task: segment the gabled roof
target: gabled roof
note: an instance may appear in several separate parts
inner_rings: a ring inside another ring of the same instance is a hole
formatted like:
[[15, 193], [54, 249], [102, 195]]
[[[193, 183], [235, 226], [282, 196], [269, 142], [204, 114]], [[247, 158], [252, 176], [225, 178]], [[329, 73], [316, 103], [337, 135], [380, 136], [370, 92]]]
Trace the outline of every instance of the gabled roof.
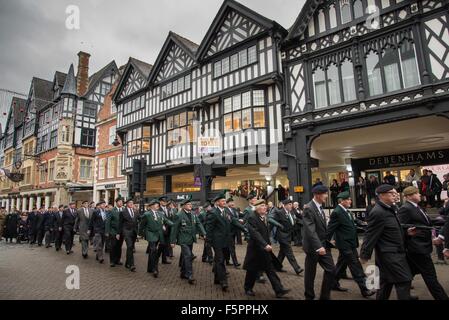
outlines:
[[301, 10], [299, 15], [296, 20], [292, 26], [289, 30], [289, 33], [286, 40], [291, 40], [295, 38], [300, 37], [305, 31], [308, 25], [310, 20], [321, 3], [322, 4], [325, 0], [306, 0], [305, 4]]
[[200, 60], [204, 58], [207, 52], [208, 47], [213, 40], [216, 33], [221, 26], [223, 21], [226, 17], [229, 10], [233, 10], [240, 13], [251, 20], [255, 22], [268, 29], [277, 26], [283, 29], [278, 23], [265, 17], [260, 14], [241, 4], [233, 0], [225, 0], [219, 10], [207, 32], [200, 45], [198, 49], [197, 58]]
[[71, 64], [67, 75], [65, 79], [65, 81], [63, 85], [63, 90], [62, 88], [61, 94], [77, 95], [77, 83], [76, 78], [74, 74], [74, 69], [73, 64]]
[[197, 49], [198, 49], [198, 45], [191, 41], [171, 31], [170, 31], [158, 56], [150, 73], [148, 80], [150, 83], [154, 80], [163, 64], [165, 58], [173, 43], [177, 45], [189, 56], [195, 61]]
[[37, 110], [38, 111], [39, 111], [45, 107], [53, 101], [53, 82], [46, 80], [34, 77], [33, 76], [32, 82], [32, 86], [34, 94], [35, 103]]
[[23, 124], [25, 116], [26, 110], [26, 100], [21, 98], [15, 97], [14, 97], [12, 101], [12, 108], [14, 115], [14, 127], [16, 128]]
[[55, 73], [54, 80], [55, 84], [56, 84], [61, 88], [63, 87], [67, 76], [68, 75], [62, 72], [56, 71]]
[[88, 96], [96, 86], [101, 79], [103, 79], [108, 72], [114, 70], [118, 70], [118, 68], [114, 60], [108, 64], [97, 72], [93, 74], [93, 75], [89, 77], [89, 84], [88, 89], [85, 94], [84, 96]]
[[128, 60], [127, 64], [121, 67], [120, 66], [121, 72], [117, 87], [112, 97], [113, 101], [119, 99], [119, 95], [122, 91], [123, 87], [126, 83], [130, 74], [131, 70], [136, 70], [144, 79], [148, 80], [150, 74], [153, 67], [151, 64], [142, 61], [132, 57], [131, 56]]

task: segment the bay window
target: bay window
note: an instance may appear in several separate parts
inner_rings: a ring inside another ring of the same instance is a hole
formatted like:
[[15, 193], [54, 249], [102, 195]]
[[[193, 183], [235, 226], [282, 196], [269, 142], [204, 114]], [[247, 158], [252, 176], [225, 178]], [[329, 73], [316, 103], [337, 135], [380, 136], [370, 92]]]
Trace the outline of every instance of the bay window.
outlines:
[[167, 117], [167, 136], [168, 146], [170, 147], [182, 144], [190, 143], [194, 141], [194, 137], [193, 122], [195, 118], [195, 112], [183, 112], [178, 114]]

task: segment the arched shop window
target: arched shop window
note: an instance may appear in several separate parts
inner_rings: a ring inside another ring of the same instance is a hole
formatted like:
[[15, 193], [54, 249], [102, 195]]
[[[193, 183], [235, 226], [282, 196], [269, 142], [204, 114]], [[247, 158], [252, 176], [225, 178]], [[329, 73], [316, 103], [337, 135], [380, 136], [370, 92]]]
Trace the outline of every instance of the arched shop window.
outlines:
[[362, 0], [355, 0], [353, 3], [353, 7], [354, 19], [356, 19], [362, 17], [364, 14], [363, 9]]
[[188, 143], [194, 142], [194, 137], [193, 122], [195, 118], [195, 112], [183, 112], [178, 114], [167, 117], [167, 136], [168, 146], [171, 147]]
[[313, 83], [315, 103], [315, 108], [323, 108], [328, 106], [337, 105], [341, 103], [356, 100], [356, 96], [353, 64], [350, 59], [346, 58], [341, 64], [331, 63], [325, 69], [319, 65], [313, 73]]
[[366, 58], [366, 67], [368, 80], [369, 90], [371, 96], [387, 93], [416, 86], [420, 84], [419, 72], [414, 45], [412, 41], [405, 40], [397, 47], [393, 45], [388, 45], [380, 54], [374, 51], [370, 51]]
[[224, 133], [238, 132], [246, 129], [255, 128], [262, 128], [266, 126], [265, 121], [265, 90], [252, 90], [223, 99], [223, 123]]
[[348, 23], [352, 20], [351, 13], [351, 9], [349, 0], [340, 0], [340, 5], [341, 23], [344, 24]]

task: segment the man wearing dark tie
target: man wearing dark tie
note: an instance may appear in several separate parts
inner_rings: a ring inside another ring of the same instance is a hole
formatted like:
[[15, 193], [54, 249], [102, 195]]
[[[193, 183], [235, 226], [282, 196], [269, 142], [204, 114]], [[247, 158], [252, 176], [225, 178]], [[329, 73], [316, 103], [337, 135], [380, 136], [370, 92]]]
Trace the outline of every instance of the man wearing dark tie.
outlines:
[[57, 252], [61, 249], [63, 237], [63, 228], [62, 224], [63, 210], [64, 206], [60, 205], [57, 212], [55, 213], [55, 217], [54, 221], [55, 225], [54, 224], [55, 236], [55, 248]]
[[292, 210], [293, 204], [292, 200], [287, 199], [282, 202], [284, 207], [275, 210], [273, 217], [273, 219], [282, 225], [282, 228], [277, 228], [276, 230], [275, 239], [279, 242], [280, 248], [278, 255], [278, 259], [282, 264], [286, 256], [287, 259], [293, 268], [296, 274], [299, 275], [303, 272], [303, 269], [299, 266], [295, 257], [293, 253], [291, 245], [295, 224], [295, 219], [292, 214]]
[[331, 215], [327, 229], [327, 240], [330, 241], [334, 238], [340, 254], [336, 267], [336, 277], [334, 289], [338, 291], [347, 291], [347, 289], [340, 288], [338, 275], [344, 273], [340, 271], [348, 266], [355, 281], [358, 285], [361, 291], [362, 296], [366, 297], [374, 295], [375, 291], [369, 290], [366, 285], [366, 277], [362, 266], [359, 260], [357, 249], [359, 245], [356, 224], [351, 212], [348, 210], [352, 204], [352, 200], [349, 192], [345, 191], [337, 195], [338, 204]]
[[116, 239], [119, 240], [121, 234], [123, 237], [127, 248], [126, 252], [126, 256], [125, 267], [129, 269], [133, 272], [135, 272], [136, 268], [134, 264], [134, 245], [137, 237], [138, 229], [138, 223], [139, 213], [134, 210], [134, 204], [132, 200], [128, 200], [126, 203], [126, 207], [124, 211], [122, 211], [119, 217], [119, 232], [116, 236]]
[[[162, 264], [170, 264], [171, 262], [167, 260], [170, 255], [170, 234], [170, 226], [166, 224], [164, 232], [164, 236], [165, 240], [159, 244], [159, 249], [158, 247], [159, 252], [158, 254], [163, 257], [162, 258]], [[164, 215], [166, 219], [171, 221], [172, 220], [171, 211], [169, 207], [168, 206], [168, 198], [165, 196], [163, 196], [158, 199], [160, 204], [159, 212]]]
[[69, 208], [64, 211], [62, 218], [62, 223], [61, 223], [63, 230], [63, 240], [65, 245], [66, 253], [68, 254], [73, 253], [72, 248], [73, 244], [73, 240], [75, 232], [75, 223], [77, 215], [76, 212], [76, 205], [74, 201], [69, 204]]
[[89, 229], [89, 234], [94, 234], [94, 238], [96, 257], [96, 259], [101, 265], [104, 261], [104, 256], [105, 226], [107, 217], [106, 214], [106, 205], [105, 201], [101, 201], [97, 204], [99, 205], [99, 210], [95, 210], [90, 220]]
[[92, 215], [89, 211], [88, 206], [88, 201], [82, 201], [82, 207], [77, 211], [77, 215], [75, 223], [75, 230], [77, 230], [79, 235], [79, 239], [81, 243], [82, 255], [85, 260], [88, 256], [89, 238], [88, 229], [89, 231], [90, 222]]
[[[427, 229], [418, 229], [416, 235], [406, 237], [406, 244], [407, 258], [413, 275], [420, 274], [433, 297], [437, 300], [449, 300], [448, 296], [442, 286], [438, 281], [436, 271], [431, 256], [433, 250], [432, 239], [432, 231]], [[412, 186], [404, 189], [403, 194], [406, 201], [399, 210], [398, 217], [402, 224], [431, 227], [432, 225], [430, 218], [419, 205], [421, 198], [418, 188]]]
[[118, 227], [119, 227], [119, 221], [121, 212], [124, 210], [123, 205], [123, 200], [120, 198], [116, 198], [116, 206], [112, 209], [110, 214], [107, 218], [105, 228], [105, 235], [109, 240], [111, 249], [109, 253], [110, 255], [110, 266], [113, 267], [117, 265], [122, 265], [121, 258], [123, 241], [124, 241], [123, 237], [120, 235]]
[[311, 190], [314, 196], [312, 200], [305, 206], [303, 222], [304, 227], [303, 244], [303, 248], [306, 254], [304, 282], [305, 282], [305, 296], [306, 300], [313, 300], [315, 297], [314, 284], [317, 264], [320, 264], [324, 271], [321, 290], [320, 300], [329, 300], [332, 287], [335, 280], [335, 267], [328, 242], [326, 238], [327, 226], [326, 217], [323, 207], [328, 196], [328, 188], [322, 185], [317, 185]]
[[[229, 244], [228, 248], [225, 248], [225, 255], [226, 265], [230, 265], [230, 260], [232, 257], [232, 261], [235, 268], [239, 268], [240, 264], [237, 259], [235, 248], [235, 238], [237, 237], [237, 233], [241, 233], [240, 229], [231, 224], [231, 230], [230, 235]], [[239, 219], [239, 214], [236, 212], [234, 200], [230, 197], [226, 202], [225, 212], [228, 214], [230, 219], [238, 219], [242, 223], [244, 221]]]

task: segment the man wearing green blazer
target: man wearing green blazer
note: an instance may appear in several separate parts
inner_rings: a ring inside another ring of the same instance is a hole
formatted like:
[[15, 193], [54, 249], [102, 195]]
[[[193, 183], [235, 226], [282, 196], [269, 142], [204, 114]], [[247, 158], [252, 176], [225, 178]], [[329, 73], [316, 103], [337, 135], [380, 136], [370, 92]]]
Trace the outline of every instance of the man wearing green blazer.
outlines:
[[106, 238], [109, 238], [110, 244], [110, 253], [109, 251], [110, 259], [110, 266], [114, 267], [117, 265], [124, 265], [121, 261], [122, 248], [123, 244], [123, 238], [120, 234], [117, 240], [117, 236], [119, 233], [118, 227], [119, 223], [119, 218], [120, 214], [123, 210], [123, 198], [117, 198], [115, 202], [116, 202], [116, 206], [112, 209], [109, 215], [107, 215], [107, 219], [105, 225], [105, 234]]
[[143, 218], [141, 222], [141, 228], [140, 233], [144, 233], [145, 237], [148, 242], [149, 252], [148, 258], [147, 273], [153, 273], [154, 278], [157, 278], [159, 273], [158, 267], [159, 253], [158, 246], [166, 245], [164, 234], [166, 229], [166, 225], [172, 225], [172, 222], [163, 214], [159, 210], [160, 204], [158, 200], [154, 199], [149, 202], [149, 210], [145, 213]]
[[193, 268], [192, 264], [193, 256], [193, 243], [195, 243], [197, 239], [197, 233], [205, 237], [206, 236], [206, 232], [198, 217], [193, 213], [192, 209], [191, 196], [181, 202], [181, 210], [176, 214], [174, 218], [170, 236], [171, 247], [174, 248], [175, 244], [178, 244], [181, 248], [180, 264], [181, 272], [181, 279], [187, 279], [189, 284], [195, 284], [196, 281], [193, 276]]
[[[359, 260], [357, 249], [359, 245], [357, 230], [354, 217], [348, 209], [351, 207], [352, 201], [349, 192], [346, 191], [339, 194], [337, 197], [338, 204], [332, 213], [327, 228], [326, 236], [328, 241], [335, 239], [335, 244], [339, 251], [342, 258], [338, 262], [336, 266], [336, 275], [340, 274], [340, 269], [348, 266], [353, 277], [360, 289], [363, 297], [367, 297], [376, 293], [368, 289], [366, 285], [366, 277], [362, 266]], [[336, 277], [335, 282], [335, 288], [340, 288], [338, 281], [340, 280]]]

